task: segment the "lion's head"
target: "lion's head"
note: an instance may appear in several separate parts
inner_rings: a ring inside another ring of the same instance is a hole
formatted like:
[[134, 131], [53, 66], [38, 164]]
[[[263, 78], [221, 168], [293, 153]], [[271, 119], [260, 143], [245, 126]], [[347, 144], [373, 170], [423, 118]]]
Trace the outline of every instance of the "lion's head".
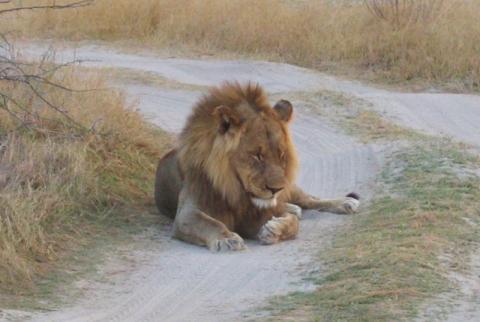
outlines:
[[282, 193], [288, 193], [297, 168], [297, 159], [288, 128], [288, 124], [292, 117], [293, 107], [288, 101], [282, 100], [271, 107], [260, 85], [249, 84], [242, 86], [237, 83], [225, 83], [222, 87], [212, 89], [197, 103], [180, 136], [178, 151], [180, 166], [184, 175], [195, 181], [201, 172], [208, 179], [212, 185], [225, 199], [232, 206], [246, 199], [250, 200], [253, 205], [259, 208], [270, 208], [276, 206], [278, 196]]

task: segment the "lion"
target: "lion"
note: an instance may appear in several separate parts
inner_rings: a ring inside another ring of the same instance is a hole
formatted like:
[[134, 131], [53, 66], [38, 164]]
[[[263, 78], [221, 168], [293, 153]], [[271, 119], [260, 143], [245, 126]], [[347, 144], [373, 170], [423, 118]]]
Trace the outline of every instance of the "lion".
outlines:
[[299, 230], [299, 221], [302, 209], [312, 209], [342, 214], [351, 214], [356, 212], [359, 206], [359, 196], [353, 192], [342, 198], [323, 201], [304, 192], [294, 183], [298, 164], [297, 157], [289, 129], [293, 113], [292, 104], [286, 100], [280, 100], [272, 108], [261, 85], [249, 83], [245, 85], [227, 82], [219, 87], [214, 87], [196, 103], [179, 137], [175, 148], [166, 154], [159, 162], [156, 174], [155, 193], [156, 204], [160, 212], [174, 219], [173, 237], [198, 245], [206, 246], [213, 251], [242, 250], [246, 248], [244, 239], [256, 239], [267, 245], [295, 238]]

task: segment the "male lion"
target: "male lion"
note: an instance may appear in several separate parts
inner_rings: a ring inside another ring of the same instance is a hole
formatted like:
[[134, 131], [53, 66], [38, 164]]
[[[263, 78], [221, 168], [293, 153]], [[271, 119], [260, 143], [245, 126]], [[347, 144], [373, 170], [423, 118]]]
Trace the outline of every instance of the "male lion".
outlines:
[[178, 146], [163, 157], [159, 163], [156, 175], [155, 194], [156, 203], [161, 213], [174, 218], [174, 237], [199, 245], [206, 245], [211, 251], [240, 250], [245, 248], [243, 238], [257, 239], [264, 244], [273, 244], [279, 241], [295, 238], [299, 228], [300, 207], [344, 214], [355, 213], [359, 205], [358, 195], [352, 193], [343, 198], [331, 200], [321, 200], [307, 194], [293, 183], [297, 166], [297, 157], [287, 125], [292, 118], [293, 108], [290, 102], [281, 99], [272, 109], [260, 85], [249, 84], [242, 86], [237, 83], [225, 83], [222, 87], [212, 89], [194, 106], [193, 111], [179, 137]]

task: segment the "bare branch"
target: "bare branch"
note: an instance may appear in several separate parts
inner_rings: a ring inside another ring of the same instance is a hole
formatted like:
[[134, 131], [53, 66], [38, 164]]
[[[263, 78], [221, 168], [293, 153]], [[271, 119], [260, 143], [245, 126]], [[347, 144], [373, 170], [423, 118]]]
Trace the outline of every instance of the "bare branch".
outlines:
[[[40, 63], [27, 63], [19, 62], [15, 53], [13, 46], [0, 33], [0, 81], [10, 85], [4, 91], [0, 91], [0, 109], [7, 113], [15, 122], [19, 124], [18, 129], [22, 128], [26, 128], [43, 133], [50, 130], [46, 127], [38, 126], [45, 122], [62, 124], [64, 120], [73, 128], [77, 130], [76, 135], [95, 132], [95, 126], [89, 128], [74, 120], [69, 114], [67, 110], [51, 101], [49, 95], [45, 94], [43, 90], [55, 89], [68, 92], [86, 92], [94, 90], [85, 89], [75, 90], [51, 80], [50, 75], [54, 75], [59, 69], [78, 63], [78, 61], [73, 61], [59, 65], [52, 64], [50, 59], [46, 56]], [[54, 117], [53, 119], [48, 118], [44, 115], [40, 116], [32, 101], [35, 98], [37, 102], [45, 104], [48, 108], [61, 115], [61, 118]], [[19, 100], [9, 93], [8, 88], [15, 88], [18, 86], [22, 86], [27, 96]]]
[[44, 5], [34, 6], [16, 7], [8, 9], [0, 10], [0, 14], [4, 14], [6, 13], [24, 10], [50, 9], [67, 9], [78, 8], [87, 6], [91, 5], [94, 1], [95, 0], [79, 0], [81, 1], [77, 1], [64, 4]]
[[[79, 138], [86, 133], [95, 133], [95, 126], [102, 120], [97, 120], [88, 128], [72, 118], [67, 109], [50, 99], [52, 89], [69, 92], [86, 92], [93, 91], [93, 89], [73, 89], [56, 82], [53, 77], [58, 70], [82, 62], [77, 60], [61, 64], [53, 64], [53, 57], [54, 51], [50, 50], [45, 53], [40, 61], [35, 63], [24, 62], [19, 60], [13, 45], [8, 40], [4, 33], [0, 33], [0, 81], [6, 85], [0, 93], [0, 111], [4, 111], [19, 125], [16, 129], [24, 128], [43, 133], [56, 133], [56, 127], [48, 124], [57, 124], [61, 126], [70, 126], [74, 131], [69, 134]], [[63, 4], [40, 5], [30, 6], [19, 6], [8, 9], [0, 10], [0, 15], [6, 13], [25, 10], [48, 9], [68, 9], [84, 7], [92, 4], [95, 0], [70, 0]], [[42, 105], [54, 112], [51, 119], [46, 113], [40, 113]], [[19, 98], [15, 97], [16, 87], [23, 93], [23, 97]], [[0, 4], [7, 1], [0, 0]]]
[[57, 112], [61, 114], [73, 124], [79, 128], [84, 129], [86, 128], [81, 124], [77, 122], [72, 118], [68, 115], [68, 112], [56, 106], [42, 95], [31, 83], [27, 83], [27, 84], [33, 93], [42, 101], [48, 106]]

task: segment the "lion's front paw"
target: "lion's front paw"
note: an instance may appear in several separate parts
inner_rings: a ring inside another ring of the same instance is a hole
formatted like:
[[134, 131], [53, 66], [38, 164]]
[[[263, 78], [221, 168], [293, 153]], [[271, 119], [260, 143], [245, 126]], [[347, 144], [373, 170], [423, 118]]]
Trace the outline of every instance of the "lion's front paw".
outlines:
[[213, 240], [209, 245], [209, 249], [214, 252], [237, 251], [246, 249], [246, 246], [243, 239], [237, 234], [235, 233], [230, 233], [232, 234], [228, 237]]
[[357, 212], [360, 205], [360, 201], [352, 197], [345, 197], [342, 202], [341, 209], [340, 208], [341, 213], [348, 214], [353, 214]]
[[293, 214], [299, 218], [297, 219], [301, 219], [302, 215], [302, 208], [294, 204], [288, 203], [286, 203], [286, 211], [289, 213]]
[[262, 226], [257, 236], [259, 241], [263, 244], [270, 245], [279, 242], [281, 234], [282, 228], [282, 219], [280, 218], [274, 217]]

